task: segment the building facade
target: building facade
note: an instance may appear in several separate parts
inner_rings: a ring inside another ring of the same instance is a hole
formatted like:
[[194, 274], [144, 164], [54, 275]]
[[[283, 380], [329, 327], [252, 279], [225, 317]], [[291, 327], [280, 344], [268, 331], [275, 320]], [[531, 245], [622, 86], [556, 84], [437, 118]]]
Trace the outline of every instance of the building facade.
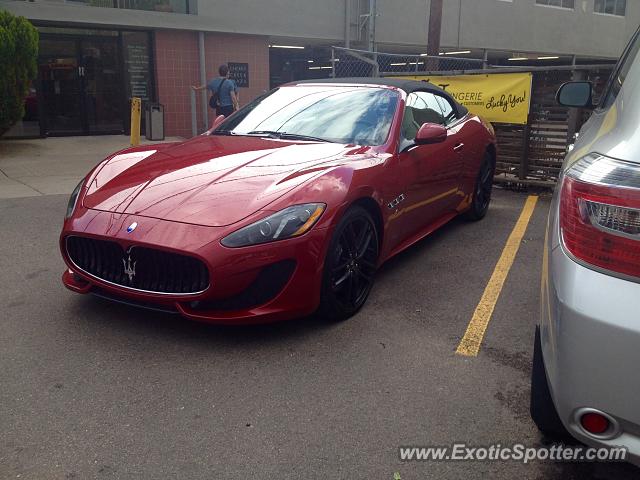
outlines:
[[[166, 135], [191, 136], [192, 112], [190, 87], [216, 76], [219, 64], [229, 63], [239, 84], [241, 104], [284, 81], [329, 76], [331, 44], [366, 49], [373, 44], [379, 51], [411, 53], [425, 52], [430, 0], [26, 0], [0, 0], [0, 7], [30, 19], [40, 31], [39, 75], [26, 102], [26, 116], [7, 136], [35, 136], [122, 133], [128, 130], [129, 99], [134, 96], [164, 105]], [[640, 22], [640, 2], [628, 0], [444, 0], [441, 46], [443, 53], [461, 52], [456, 55], [490, 59], [490, 63], [505, 64], [511, 60], [527, 60], [532, 64], [590, 62], [616, 59]], [[196, 114], [200, 131], [205, 125], [206, 97], [197, 97]]]

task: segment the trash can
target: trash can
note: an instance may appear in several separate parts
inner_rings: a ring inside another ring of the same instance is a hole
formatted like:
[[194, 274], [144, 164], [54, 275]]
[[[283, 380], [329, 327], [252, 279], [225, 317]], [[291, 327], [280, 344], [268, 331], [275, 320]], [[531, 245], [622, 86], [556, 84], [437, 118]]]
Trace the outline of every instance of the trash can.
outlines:
[[145, 116], [146, 129], [145, 135], [147, 140], [159, 141], [165, 139], [164, 128], [164, 106], [157, 103], [149, 103], [146, 105]]

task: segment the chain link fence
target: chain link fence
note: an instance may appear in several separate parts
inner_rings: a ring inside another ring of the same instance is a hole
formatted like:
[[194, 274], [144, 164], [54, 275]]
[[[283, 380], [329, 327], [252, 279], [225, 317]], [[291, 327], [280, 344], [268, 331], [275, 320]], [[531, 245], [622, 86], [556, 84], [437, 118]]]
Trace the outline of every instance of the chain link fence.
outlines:
[[445, 71], [449, 72], [482, 69], [484, 64], [483, 60], [456, 57], [447, 55], [433, 56], [428, 56], [424, 54], [412, 55], [383, 53], [337, 47], [332, 47], [332, 77], [336, 78], [355, 77], [371, 77], [390, 76], [396, 74], [419, 74], [429, 72]]

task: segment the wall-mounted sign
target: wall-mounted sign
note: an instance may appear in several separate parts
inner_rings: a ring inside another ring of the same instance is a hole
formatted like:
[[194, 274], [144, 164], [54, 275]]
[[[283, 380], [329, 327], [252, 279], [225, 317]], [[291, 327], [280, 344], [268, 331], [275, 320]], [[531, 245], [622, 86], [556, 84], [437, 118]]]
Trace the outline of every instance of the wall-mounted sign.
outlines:
[[229, 62], [228, 65], [230, 74], [230, 78], [234, 80], [237, 86], [243, 88], [249, 88], [249, 63], [237, 63]]
[[527, 124], [530, 105], [532, 82], [532, 73], [486, 74], [477, 74], [453, 76], [412, 76], [399, 78], [427, 81], [443, 89], [453, 96], [460, 103], [468, 108], [471, 112], [482, 116], [485, 120], [496, 123]]
[[123, 35], [124, 51], [125, 73], [127, 83], [128, 97], [138, 97], [145, 101], [151, 100], [151, 85], [150, 60], [148, 42], [148, 34], [142, 32], [138, 33], [133, 33], [127, 32]]

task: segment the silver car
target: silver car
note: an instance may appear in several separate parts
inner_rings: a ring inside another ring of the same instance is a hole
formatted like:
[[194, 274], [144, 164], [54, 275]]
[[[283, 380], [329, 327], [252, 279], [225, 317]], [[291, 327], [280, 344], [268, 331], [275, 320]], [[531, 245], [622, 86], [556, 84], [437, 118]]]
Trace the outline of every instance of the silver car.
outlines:
[[593, 447], [623, 446], [628, 448], [627, 460], [640, 465], [640, 33], [636, 33], [617, 65], [598, 105], [592, 105], [592, 85], [587, 82], [569, 82], [558, 91], [558, 101], [564, 106], [593, 109], [592, 116], [582, 129], [572, 151], [567, 156], [551, 206], [544, 251], [541, 297], [541, 316], [536, 332], [532, 378], [531, 415], [539, 429], [552, 438], [571, 436]]

